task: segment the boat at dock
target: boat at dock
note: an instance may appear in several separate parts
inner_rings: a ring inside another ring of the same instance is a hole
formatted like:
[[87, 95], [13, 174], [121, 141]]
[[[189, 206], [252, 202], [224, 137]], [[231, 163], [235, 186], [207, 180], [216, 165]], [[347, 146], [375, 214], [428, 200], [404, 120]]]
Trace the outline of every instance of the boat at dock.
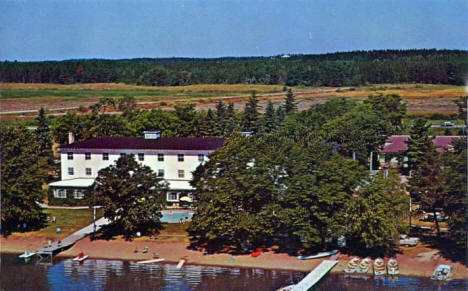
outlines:
[[387, 264], [387, 269], [388, 275], [394, 276], [399, 274], [399, 264], [396, 258], [390, 258]]
[[381, 276], [386, 274], [386, 270], [385, 261], [381, 258], [377, 258], [374, 262], [374, 275], [377, 276]]
[[303, 260], [313, 259], [320, 258], [324, 257], [331, 256], [338, 253], [338, 250], [331, 250], [333, 251], [320, 252], [312, 255], [306, 256], [302, 256], [302, 255], [297, 257], [298, 259]]
[[344, 270], [345, 273], [354, 273], [356, 272], [358, 267], [360, 263], [360, 259], [356, 257], [352, 259], [348, 262], [348, 263]]
[[368, 258], [363, 259], [360, 263], [357, 269], [356, 270], [357, 273], [368, 273], [369, 270], [371, 266], [372, 261], [370, 257], [366, 257]]
[[451, 278], [452, 272], [452, 266], [450, 265], [440, 264], [442, 265], [438, 265], [434, 271], [432, 276], [431, 277], [432, 280], [443, 281], [445, 281]]

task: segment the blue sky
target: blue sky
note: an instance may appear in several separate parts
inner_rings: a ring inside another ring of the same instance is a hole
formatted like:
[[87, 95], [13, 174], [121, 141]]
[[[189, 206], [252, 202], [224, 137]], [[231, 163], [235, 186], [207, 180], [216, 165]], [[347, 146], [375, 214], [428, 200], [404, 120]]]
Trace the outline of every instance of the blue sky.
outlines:
[[285, 53], [294, 54], [320, 53], [356, 50], [426, 48], [468, 49], [468, 1], [464, 0], [296, 0], [116, 0], [88, 0], [84, 1], [58, 0], [0, 0], [0, 60], [56, 60], [81, 58], [188, 57], [253, 56], [267, 56]]

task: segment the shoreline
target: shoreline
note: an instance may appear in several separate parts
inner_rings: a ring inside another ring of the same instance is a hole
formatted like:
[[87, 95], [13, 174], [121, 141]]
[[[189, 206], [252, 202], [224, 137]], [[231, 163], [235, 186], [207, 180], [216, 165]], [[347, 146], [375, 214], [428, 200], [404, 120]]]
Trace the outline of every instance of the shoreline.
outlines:
[[[266, 252], [255, 258], [248, 255], [238, 255], [232, 256], [226, 253], [208, 254], [198, 251], [187, 249], [189, 244], [185, 242], [163, 242], [143, 240], [126, 241], [122, 239], [102, 240], [91, 241], [88, 237], [78, 241], [75, 245], [59, 254], [55, 257], [62, 258], [71, 258], [76, 256], [82, 251], [92, 259], [97, 259], [131, 261], [139, 261], [152, 259], [154, 251], [158, 253], [160, 257], [166, 259], [162, 263], [177, 264], [180, 259], [185, 259], [187, 265], [194, 265], [241, 268], [257, 268], [271, 270], [279, 270], [305, 272], [310, 272], [324, 260], [330, 259], [330, 257], [308, 260], [299, 260], [294, 256], [283, 253]], [[468, 280], [468, 267], [459, 262], [453, 262], [441, 257], [435, 249], [424, 247], [418, 252], [414, 249], [404, 249], [402, 254], [396, 255], [400, 265], [400, 276], [419, 277], [429, 278], [438, 264], [449, 264], [453, 266], [453, 279]], [[8, 238], [0, 237], [0, 253], [21, 254], [25, 249], [34, 250], [40, 246], [44, 239], [36, 237], [30, 237], [24, 238], [20, 237]], [[351, 257], [345, 254], [339, 254], [336, 259], [340, 262], [330, 271], [336, 274], [347, 274], [342, 271]], [[140, 251], [146, 246], [150, 250], [144, 254]], [[371, 272], [362, 275], [374, 276]], [[136, 248], [138, 252], [134, 253]]]

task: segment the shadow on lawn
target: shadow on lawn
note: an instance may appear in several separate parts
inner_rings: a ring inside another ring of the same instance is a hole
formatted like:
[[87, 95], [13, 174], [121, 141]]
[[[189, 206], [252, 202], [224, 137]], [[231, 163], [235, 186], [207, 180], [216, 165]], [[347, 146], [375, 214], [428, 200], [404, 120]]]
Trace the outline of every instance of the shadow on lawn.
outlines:
[[103, 225], [101, 228], [94, 236], [91, 233], [91, 240], [115, 240], [117, 236], [121, 235], [122, 231], [119, 227], [115, 225], [110, 224], [108, 225]]

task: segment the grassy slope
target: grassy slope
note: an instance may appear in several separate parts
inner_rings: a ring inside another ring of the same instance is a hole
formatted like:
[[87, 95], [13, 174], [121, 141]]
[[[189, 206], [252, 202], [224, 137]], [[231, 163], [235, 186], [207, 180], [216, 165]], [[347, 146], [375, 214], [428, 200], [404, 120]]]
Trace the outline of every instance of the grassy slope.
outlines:
[[[13, 233], [12, 236], [23, 236], [44, 237], [44, 239], [49, 239], [54, 240], [63, 238], [84, 227], [92, 223], [93, 219], [93, 213], [92, 209], [81, 209], [77, 210], [59, 209], [45, 209], [44, 213], [50, 217], [56, 217], [56, 223], [48, 222], [41, 230], [22, 233]], [[98, 218], [102, 216], [102, 210], [97, 210], [97, 216]], [[56, 228], [61, 227], [61, 233], [56, 233]]]

